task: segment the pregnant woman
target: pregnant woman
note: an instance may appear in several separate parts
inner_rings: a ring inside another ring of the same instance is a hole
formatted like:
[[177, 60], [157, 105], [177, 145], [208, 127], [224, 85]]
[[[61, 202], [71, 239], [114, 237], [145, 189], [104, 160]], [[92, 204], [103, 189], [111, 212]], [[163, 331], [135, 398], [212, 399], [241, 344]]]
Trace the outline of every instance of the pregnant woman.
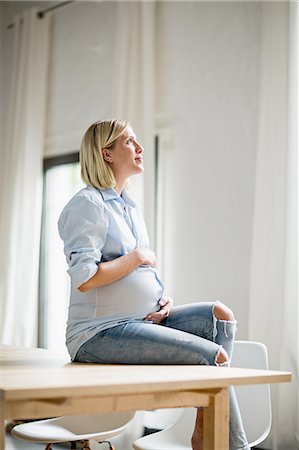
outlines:
[[[71, 293], [66, 337], [67, 345], [72, 361], [82, 362], [128, 364], [176, 364], [229, 365], [236, 327], [236, 322], [232, 311], [220, 302], [203, 302], [173, 307], [173, 300], [163, 295], [163, 285], [155, 267], [155, 255], [149, 246], [148, 237], [143, 218], [136, 204], [128, 194], [128, 177], [143, 172], [143, 149], [139, 143], [133, 130], [127, 122], [118, 120], [104, 120], [95, 123], [89, 127], [83, 138], [80, 152], [81, 176], [87, 186], [76, 194], [64, 208], [59, 219], [59, 232], [64, 244], [64, 250], [69, 268], [68, 272], [71, 279]], [[230, 450], [249, 450], [233, 388], [230, 390]], [[199, 408], [192, 441], [192, 450], [201, 450], [203, 446], [202, 426], [203, 414]]]

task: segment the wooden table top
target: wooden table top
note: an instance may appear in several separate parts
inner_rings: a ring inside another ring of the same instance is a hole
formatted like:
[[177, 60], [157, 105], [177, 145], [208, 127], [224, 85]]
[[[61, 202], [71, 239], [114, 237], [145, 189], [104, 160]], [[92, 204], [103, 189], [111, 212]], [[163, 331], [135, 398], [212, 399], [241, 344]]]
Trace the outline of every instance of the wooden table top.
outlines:
[[96, 395], [100, 396], [159, 392], [163, 391], [200, 390], [219, 388], [235, 385], [287, 382], [291, 381], [291, 373], [287, 372], [192, 365], [115, 365], [85, 364], [70, 363], [68, 357], [43, 349], [31, 349], [2, 346], [0, 350], [0, 364], [1, 368], [0, 387], [0, 394], [5, 401], [44, 398]]

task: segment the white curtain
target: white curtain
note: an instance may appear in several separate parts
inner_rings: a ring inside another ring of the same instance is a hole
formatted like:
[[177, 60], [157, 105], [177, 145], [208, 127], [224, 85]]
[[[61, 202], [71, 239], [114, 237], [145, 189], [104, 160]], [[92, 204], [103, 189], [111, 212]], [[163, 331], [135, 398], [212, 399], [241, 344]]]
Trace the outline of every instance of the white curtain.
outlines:
[[129, 121], [136, 133], [144, 149], [145, 172], [144, 177], [137, 176], [132, 178], [134, 188], [133, 195], [143, 209], [144, 198], [147, 199], [144, 213], [148, 228], [151, 241], [154, 237], [154, 174], [154, 131], [155, 63], [155, 2], [141, 1], [118, 2], [118, 10], [116, 51], [113, 92], [114, 96], [112, 109], [115, 116]]
[[10, 102], [8, 114], [8, 122], [5, 132], [4, 146], [2, 153], [0, 201], [1, 213], [0, 253], [1, 301], [1, 343], [28, 346], [37, 345], [38, 278], [38, 269], [40, 238], [42, 184], [42, 167], [46, 104], [49, 18], [37, 19], [36, 10], [32, 9], [24, 12], [21, 16], [15, 17], [13, 31], [14, 49], [11, 79]]
[[273, 425], [270, 437], [260, 446], [274, 450], [298, 450], [298, 276], [298, 3], [264, 2], [263, 7], [262, 32], [260, 111], [253, 234], [249, 327], [249, 338], [263, 342], [268, 346], [270, 368], [290, 371], [294, 374], [292, 384], [272, 386], [273, 412]]

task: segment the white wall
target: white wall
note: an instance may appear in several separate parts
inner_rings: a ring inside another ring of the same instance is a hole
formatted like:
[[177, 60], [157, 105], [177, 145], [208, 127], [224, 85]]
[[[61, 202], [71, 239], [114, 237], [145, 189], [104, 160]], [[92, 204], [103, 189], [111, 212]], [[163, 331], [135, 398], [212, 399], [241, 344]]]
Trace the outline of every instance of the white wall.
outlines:
[[[255, 2], [159, 2], [157, 9], [157, 32], [156, 36], [157, 60], [157, 116], [174, 117], [170, 130], [173, 146], [165, 155], [166, 171], [165, 187], [167, 195], [166, 205], [165, 274], [168, 290], [178, 303], [200, 300], [223, 300], [233, 308], [239, 321], [239, 337], [247, 337], [248, 291], [254, 190], [260, 67], [261, 3]], [[78, 149], [83, 132], [92, 121], [110, 115], [115, 40], [116, 2], [77, 2], [61, 9], [53, 15], [51, 57], [49, 77], [49, 103], [45, 154], [51, 155]], [[13, 12], [32, 5], [45, 7], [49, 2], [8, 2], [2, 9], [2, 33], [4, 44], [4, 96], [3, 109], [7, 107], [12, 43], [5, 25], [11, 21]]]
[[260, 3], [166, 2], [159, 4], [158, 15], [158, 110], [161, 115], [175, 114], [172, 128], [174, 148], [165, 155], [168, 169], [166, 179], [167, 200], [165, 217], [167, 223], [166, 282], [178, 303], [200, 300], [222, 300], [233, 308], [239, 323], [239, 337], [247, 337], [247, 325], [249, 277], [257, 136], [259, 98], [261, 10]]

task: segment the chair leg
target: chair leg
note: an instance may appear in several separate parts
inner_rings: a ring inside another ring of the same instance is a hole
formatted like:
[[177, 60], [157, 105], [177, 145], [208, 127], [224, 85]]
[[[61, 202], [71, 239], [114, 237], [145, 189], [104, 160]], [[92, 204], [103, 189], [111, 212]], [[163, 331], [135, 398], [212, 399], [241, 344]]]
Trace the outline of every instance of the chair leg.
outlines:
[[45, 449], [46, 450], [51, 450], [52, 449], [51, 445], [53, 444], [49, 443], [49, 445], [48, 443]]
[[108, 441], [102, 441], [98, 443], [101, 443], [99, 444], [107, 443], [109, 446], [109, 450], [116, 450], [115, 446]]
[[72, 441], [70, 442], [71, 446], [71, 450], [76, 450], [77, 448], [77, 446], [76, 441]]

